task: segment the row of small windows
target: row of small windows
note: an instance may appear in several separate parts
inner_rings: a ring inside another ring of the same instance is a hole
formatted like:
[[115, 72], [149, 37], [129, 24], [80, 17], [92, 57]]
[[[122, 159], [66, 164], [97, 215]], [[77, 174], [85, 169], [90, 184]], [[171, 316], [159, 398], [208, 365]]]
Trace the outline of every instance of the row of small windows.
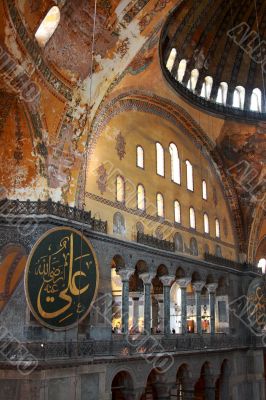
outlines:
[[[125, 184], [123, 176], [117, 176], [116, 181], [116, 194], [117, 192], [116, 200], [119, 202], [125, 202]], [[137, 184], [137, 209], [142, 211], [146, 211], [145, 196], [145, 190], [143, 184]], [[157, 193], [156, 200], [157, 216], [161, 218], [165, 218], [164, 209], [164, 198], [161, 193]], [[175, 223], [181, 223], [181, 207], [179, 202], [176, 199], [174, 202], [174, 219]], [[189, 211], [189, 218], [190, 228], [196, 229], [196, 217], [194, 208], [190, 206]], [[209, 218], [206, 212], [203, 215], [203, 219], [204, 233], [208, 234], [210, 233], [209, 224]], [[215, 234], [218, 239], [220, 236], [220, 224], [218, 219], [216, 217], [215, 222]]]
[[[174, 183], [181, 184], [181, 177], [180, 160], [178, 150], [175, 144], [171, 143], [169, 146], [169, 150], [171, 161], [171, 178]], [[165, 176], [165, 169], [164, 148], [158, 141], [156, 144], [156, 171], [159, 176]], [[195, 190], [194, 189], [193, 167], [189, 160], [186, 160], [186, 171], [187, 189], [191, 191]], [[138, 145], [136, 150], [137, 162], [137, 166], [144, 169], [144, 151], [142, 147]], [[207, 184], [205, 180], [202, 180], [202, 195], [203, 199], [207, 200]]]
[[[250, 102], [250, 111], [262, 112], [262, 94], [260, 88], [255, 88], [252, 92]], [[233, 95], [233, 99], [232, 106], [237, 108], [244, 109], [245, 99], [245, 88], [242, 86], [236, 86]], [[206, 76], [203, 83], [201, 90], [200, 96], [206, 98], [204, 99], [210, 100], [213, 83], [213, 78], [210, 76]], [[218, 89], [217, 96], [215, 101], [220, 104], [227, 105], [227, 101], [228, 85], [226, 82], [221, 82]], [[195, 91], [199, 75], [198, 69], [193, 69], [190, 74], [190, 77], [187, 84], [187, 88], [191, 90], [191, 91]], [[186, 70], [187, 65], [187, 61], [184, 59], [179, 62], [177, 71], [176, 78], [178, 82], [182, 83]], [[166, 66], [170, 73], [172, 70], [175, 62], [176, 56], [176, 49], [173, 48], [169, 56]]]

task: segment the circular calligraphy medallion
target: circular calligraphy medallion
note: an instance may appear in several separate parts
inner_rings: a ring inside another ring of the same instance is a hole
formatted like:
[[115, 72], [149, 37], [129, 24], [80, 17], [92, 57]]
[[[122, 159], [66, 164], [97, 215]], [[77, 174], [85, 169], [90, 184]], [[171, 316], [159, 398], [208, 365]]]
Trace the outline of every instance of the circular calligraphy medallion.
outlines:
[[50, 229], [36, 242], [29, 255], [25, 271], [25, 288], [26, 298], [31, 311], [34, 316], [42, 325], [55, 330], [63, 330], [71, 328], [83, 320], [88, 314], [93, 304], [97, 293], [99, 276], [97, 259], [91, 244], [80, 232], [71, 228], [65, 227]]
[[264, 328], [266, 324], [266, 281], [261, 278], [255, 278], [250, 284], [248, 289], [247, 302], [248, 318], [252, 328], [257, 332], [261, 332]]

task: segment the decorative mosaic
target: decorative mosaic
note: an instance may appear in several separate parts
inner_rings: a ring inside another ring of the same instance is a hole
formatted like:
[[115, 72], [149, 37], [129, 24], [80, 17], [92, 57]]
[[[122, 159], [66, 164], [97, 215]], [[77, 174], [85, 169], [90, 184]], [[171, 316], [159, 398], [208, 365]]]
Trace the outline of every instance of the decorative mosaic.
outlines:
[[97, 172], [98, 177], [97, 182], [98, 188], [102, 195], [106, 190], [107, 186], [107, 179], [108, 175], [106, 170], [103, 164], [102, 164], [98, 167]]
[[42, 75], [45, 80], [52, 86], [54, 90], [64, 96], [67, 100], [72, 101], [72, 90], [68, 87], [60, 80], [57, 77], [50, 69], [42, 57], [39, 47], [36, 41], [31, 38], [25, 27], [18, 11], [15, 5], [15, 0], [6, 0], [6, 4], [8, 9], [11, 20], [20, 39], [27, 50], [28, 53], [31, 57], [34, 64]]
[[126, 153], [126, 141], [123, 135], [122, 135], [120, 131], [119, 133], [116, 137], [116, 148], [115, 146], [119, 159], [121, 160], [125, 157]]

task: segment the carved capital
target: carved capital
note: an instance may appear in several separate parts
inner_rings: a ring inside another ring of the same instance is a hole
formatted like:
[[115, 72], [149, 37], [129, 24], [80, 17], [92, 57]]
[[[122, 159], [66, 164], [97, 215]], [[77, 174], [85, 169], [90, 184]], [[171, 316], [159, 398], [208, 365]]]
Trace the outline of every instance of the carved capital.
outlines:
[[141, 296], [143, 296], [143, 292], [130, 292], [129, 294], [132, 299], [138, 301]]
[[206, 287], [209, 293], [215, 293], [218, 286], [218, 284], [216, 283], [209, 283], [211, 284], [206, 284]]
[[146, 272], [144, 273], [139, 274], [140, 279], [143, 281], [144, 285], [149, 284], [151, 284], [152, 281], [154, 277], [155, 276], [150, 273]]
[[176, 279], [174, 276], [163, 276], [159, 278], [163, 285], [164, 286], [171, 286], [172, 282]]
[[199, 292], [201, 292], [202, 288], [205, 286], [205, 282], [203, 281], [195, 281], [195, 283], [194, 281], [192, 285], [194, 290], [194, 291]]
[[180, 287], [181, 288], [187, 288], [187, 287], [190, 283], [191, 282], [191, 278], [187, 277], [183, 278], [181, 278], [175, 281], [177, 282], [177, 283]]
[[122, 282], [127, 281], [129, 281], [130, 276], [133, 275], [134, 271], [133, 269], [119, 269], [118, 268], [117, 273], [120, 275]]

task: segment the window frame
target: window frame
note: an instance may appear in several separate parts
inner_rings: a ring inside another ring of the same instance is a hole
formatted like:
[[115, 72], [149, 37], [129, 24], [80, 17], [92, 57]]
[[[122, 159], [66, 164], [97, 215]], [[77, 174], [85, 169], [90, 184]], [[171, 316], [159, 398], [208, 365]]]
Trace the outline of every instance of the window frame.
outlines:
[[[165, 217], [165, 210], [164, 197], [162, 193], [161, 192], [157, 192], [156, 195], [156, 205], [157, 217], [161, 219], [164, 219]], [[160, 216], [158, 210], [159, 212], [158, 201], [158, 196], [160, 195], [162, 199], [162, 204], [163, 216]]]
[[[210, 226], [209, 217], [206, 211], [205, 213], [204, 211], [203, 216], [203, 231], [205, 235], [210, 235]], [[208, 228], [206, 232], [205, 227], [205, 221], [207, 224], [207, 228]]]
[[[143, 212], [143, 214], [146, 210], [146, 193], [144, 185], [142, 183], [138, 183], [136, 189], [137, 187], [136, 194], [136, 200], [137, 210]], [[144, 208], [142, 209], [138, 207], [138, 188], [141, 186], [143, 188], [143, 192], [144, 198], [143, 197]]]
[[[136, 146], [136, 167], [142, 170], [146, 169], [145, 168], [145, 165], [144, 150], [142, 146], [138, 144]], [[138, 163], [138, 148], [141, 148], [142, 150], [142, 155], [143, 167], [139, 166]]]
[[[208, 194], [207, 187], [207, 183], [205, 179], [202, 179], [202, 199], [206, 201], [208, 200]], [[204, 192], [206, 192], [206, 199], [204, 196]], [[205, 191], [203, 187], [204, 186], [205, 183]]]
[[[121, 175], [118, 174], [116, 177], [116, 202], [117, 202], [121, 204], [125, 204], [126, 192], [125, 182], [125, 178]], [[117, 181], [119, 177], [122, 179], [123, 185], [123, 199], [122, 201], [118, 200], [118, 186]]]
[[[174, 205], [174, 223], [180, 225], [181, 223], [181, 207], [180, 203], [176, 198], [173, 203]], [[179, 208], [179, 221], [176, 221], [176, 203], [178, 204]]]
[[[217, 239], [221, 239], [221, 230], [220, 221], [218, 217], [215, 217], [215, 238]], [[217, 222], [218, 224], [219, 235], [217, 235]]]
[[[196, 220], [196, 214], [195, 210], [193, 206], [190, 206], [189, 209], [189, 228], [193, 230], [196, 230], [197, 223]], [[194, 217], [195, 227], [192, 227], [191, 224], [191, 215], [190, 213], [192, 209], [194, 213]]]
[[[170, 142], [168, 148], [170, 156], [170, 163], [171, 181], [174, 183], [180, 186], [181, 186], [181, 161], [179, 156], [179, 152], [177, 146], [174, 142]], [[173, 178], [173, 174], [174, 170], [173, 165], [173, 157], [171, 153], [170, 149], [172, 145], [175, 147], [177, 153], [178, 167], [177, 176], [178, 174], [178, 182], [176, 182]]]
[[[165, 150], [161, 143], [158, 141], [156, 141], [155, 146], [155, 151], [156, 167], [156, 174], [161, 177], [164, 178], [165, 178]], [[158, 154], [157, 145], [158, 143], [161, 147], [163, 152], [163, 175], [159, 174], [158, 171]]]
[[[186, 168], [186, 186], [187, 190], [191, 191], [189, 192], [194, 192], [194, 175], [193, 166], [191, 162], [187, 159], [185, 160]], [[192, 179], [192, 188], [191, 190], [188, 186], [188, 164], [186, 163], [189, 163], [191, 167]]]

